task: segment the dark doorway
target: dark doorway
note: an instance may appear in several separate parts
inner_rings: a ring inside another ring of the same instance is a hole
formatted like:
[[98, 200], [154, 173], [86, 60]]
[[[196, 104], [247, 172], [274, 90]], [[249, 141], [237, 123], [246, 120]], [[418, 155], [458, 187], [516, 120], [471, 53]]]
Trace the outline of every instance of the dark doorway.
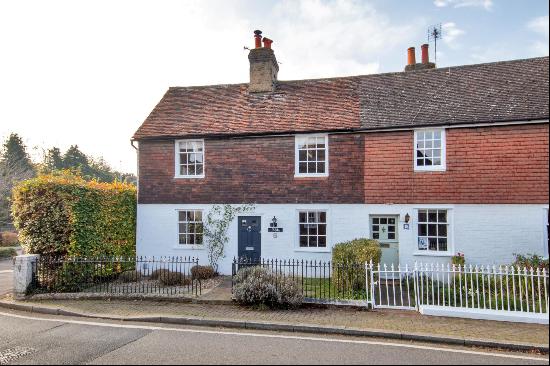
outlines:
[[238, 236], [238, 254], [239, 258], [246, 258], [250, 260], [259, 260], [261, 257], [261, 216], [238, 216], [238, 223], [239, 227]]

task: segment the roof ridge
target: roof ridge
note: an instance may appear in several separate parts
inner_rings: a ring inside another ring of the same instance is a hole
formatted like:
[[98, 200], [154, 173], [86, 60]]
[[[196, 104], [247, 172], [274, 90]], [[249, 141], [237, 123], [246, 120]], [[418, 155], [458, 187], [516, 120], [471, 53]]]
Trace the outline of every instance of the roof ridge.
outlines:
[[[543, 56], [539, 57], [527, 58], [490, 62], [450, 66], [438, 67], [431, 69], [426, 69], [410, 71], [394, 71], [379, 73], [353, 75], [316, 78], [302, 79], [278, 80], [278, 83], [287, 84], [305, 82], [336, 81], [348, 79], [354, 79], [376, 77], [400, 75], [411, 75], [420, 73], [439, 72], [444, 72], [448, 70], [454, 70], [472, 68], [484, 66], [489, 66], [505, 64], [514, 64], [518, 63], [540, 61], [545, 59], [548, 60], [550, 56]], [[168, 90], [194, 89], [215, 88], [223, 88], [243, 86], [248, 86], [248, 83], [244, 82], [245, 83], [229, 83], [202, 85], [180, 86], [170, 86]]]

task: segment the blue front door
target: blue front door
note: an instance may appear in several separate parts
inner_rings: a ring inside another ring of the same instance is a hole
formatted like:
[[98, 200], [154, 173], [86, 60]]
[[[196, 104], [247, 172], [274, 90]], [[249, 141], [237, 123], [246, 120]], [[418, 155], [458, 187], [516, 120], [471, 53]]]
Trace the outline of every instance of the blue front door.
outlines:
[[239, 227], [238, 236], [238, 252], [239, 258], [246, 258], [250, 260], [259, 260], [261, 257], [261, 216], [238, 216], [238, 223]]

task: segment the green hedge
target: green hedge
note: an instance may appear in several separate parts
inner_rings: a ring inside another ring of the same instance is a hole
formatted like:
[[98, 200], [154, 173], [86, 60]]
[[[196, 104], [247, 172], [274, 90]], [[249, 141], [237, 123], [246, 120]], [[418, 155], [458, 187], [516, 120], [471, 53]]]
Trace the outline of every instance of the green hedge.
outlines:
[[109, 183], [87, 182], [80, 178], [70, 175], [45, 175], [22, 182], [14, 188], [13, 195], [12, 213], [21, 243], [27, 253], [61, 256], [135, 256], [136, 198], [136, 191], [133, 186], [117, 182]]
[[366, 286], [366, 277], [365, 264], [371, 261], [376, 264], [380, 262], [381, 256], [381, 250], [379, 241], [363, 238], [341, 243], [335, 245], [332, 252], [333, 270], [332, 282], [336, 288], [344, 289], [345, 291], [350, 292], [355, 296], [367, 291]]

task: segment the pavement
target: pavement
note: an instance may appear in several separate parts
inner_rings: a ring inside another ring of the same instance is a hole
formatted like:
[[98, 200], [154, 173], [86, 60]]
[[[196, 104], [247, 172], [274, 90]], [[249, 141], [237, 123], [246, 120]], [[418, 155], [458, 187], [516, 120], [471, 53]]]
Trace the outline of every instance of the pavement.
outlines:
[[394, 339], [411, 339], [453, 344], [478, 345], [517, 349], [538, 349], [547, 352], [548, 348], [549, 328], [543, 325], [500, 322], [466, 319], [424, 316], [416, 312], [391, 310], [368, 311], [345, 308], [322, 308], [308, 307], [296, 310], [258, 310], [236, 305], [221, 305], [206, 303], [183, 303], [143, 300], [138, 301], [118, 300], [65, 300], [15, 301], [6, 297], [0, 301], [0, 307], [39, 313], [79, 315], [88, 318], [98, 318], [115, 319], [123, 321], [138, 320], [145, 322], [159, 322], [198, 325], [221, 326], [236, 328], [283, 330], [319, 333], [364, 335], [362, 336], [382, 336]]
[[490, 351], [463, 347], [434, 346], [416, 342], [390, 341], [331, 335], [327, 336], [296, 333], [232, 330], [171, 325], [107, 321], [84, 321], [76, 318], [19, 313], [7, 310], [0, 310], [0, 323], [2, 327], [0, 334], [0, 364], [307, 364], [548, 364], [548, 357], [534, 354]]
[[12, 292], [13, 286], [12, 287], [13, 279], [13, 261], [10, 259], [0, 260], [0, 296], [7, 294]]

